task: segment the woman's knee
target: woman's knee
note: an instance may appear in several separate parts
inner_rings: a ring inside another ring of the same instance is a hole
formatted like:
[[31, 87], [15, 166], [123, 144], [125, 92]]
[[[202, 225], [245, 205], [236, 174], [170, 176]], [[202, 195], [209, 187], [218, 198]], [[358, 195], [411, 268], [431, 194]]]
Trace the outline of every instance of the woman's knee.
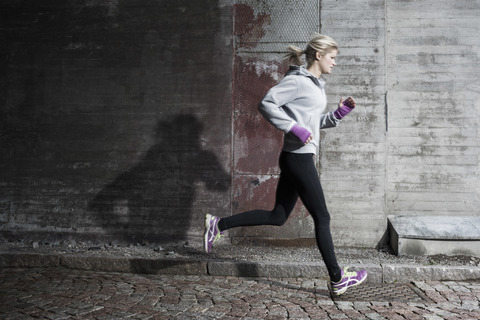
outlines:
[[271, 221], [272, 225], [280, 226], [284, 225], [287, 220], [288, 216], [283, 207], [279, 206], [278, 206], [272, 211], [271, 216]]
[[285, 224], [286, 220], [287, 220], [285, 216], [278, 215], [274, 215], [274, 217], [272, 217], [272, 224], [276, 226], [281, 226]]

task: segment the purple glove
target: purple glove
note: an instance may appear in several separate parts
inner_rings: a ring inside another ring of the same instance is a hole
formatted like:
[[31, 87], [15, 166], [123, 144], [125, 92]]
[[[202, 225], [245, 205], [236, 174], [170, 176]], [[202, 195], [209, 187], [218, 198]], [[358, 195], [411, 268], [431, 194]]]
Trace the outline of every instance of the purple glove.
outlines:
[[311, 133], [306, 129], [295, 124], [291, 129], [290, 132], [291, 132], [296, 136], [305, 144], [308, 139], [311, 135]]
[[355, 108], [355, 101], [350, 97], [345, 100], [346, 101], [340, 102], [343, 104], [335, 111], [334, 112], [334, 116], [339, 120], [341, 119], [349, 113]]

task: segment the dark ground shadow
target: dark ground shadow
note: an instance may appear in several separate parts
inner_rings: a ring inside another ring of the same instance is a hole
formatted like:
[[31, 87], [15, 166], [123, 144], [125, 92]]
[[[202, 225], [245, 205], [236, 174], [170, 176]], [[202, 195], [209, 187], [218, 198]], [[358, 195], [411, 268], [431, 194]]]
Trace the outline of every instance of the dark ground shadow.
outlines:
[[109, 236], [120, 241], [147, 241], [164, 242], [185, 240], [192, 218], [192, 207], [195, 199], [196, 189], [196, 183], [200, 182], [209, 190], [225, 192], [229, 189], [230, 176], [224, 169], [213, 152], [202, 149], [200, 138], [203, 127], [202, 123], [193, 115], [178, 115], [171, 119], [166, 119], [158, 122], [156, 128], [156, 139], [155, 143], [138, 163], [128, 170], [120, 175], [112, 182], [103, 188], [89, 203], [89, 210], [93, 212], [95, 218]]

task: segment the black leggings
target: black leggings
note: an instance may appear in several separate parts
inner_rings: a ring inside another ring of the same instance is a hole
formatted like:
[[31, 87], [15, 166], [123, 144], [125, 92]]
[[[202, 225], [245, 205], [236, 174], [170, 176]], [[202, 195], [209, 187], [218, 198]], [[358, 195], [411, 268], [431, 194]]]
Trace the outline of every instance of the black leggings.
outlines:
[[259, 210], [255, 210], [249, 211], [221, 219], [218, 226], [221, 231], [236, 227], [245, 226], [272, 225], [281, 226], [286, 222], [296, 203], [299, 196], [300, 198], [314, 220], [316, 242], [327, 268], [331, 280], [336, 281], [340, 279], [340, 269], [337, 263], [330, 228], [330, 216], [327, 209], [323, 192], [316, 168], [314, 163], [312, 154], [300, 154], [285, 152], [280, 153], [279, 165], [281, 172], [277, 188], [275, 205], [273, 211]]

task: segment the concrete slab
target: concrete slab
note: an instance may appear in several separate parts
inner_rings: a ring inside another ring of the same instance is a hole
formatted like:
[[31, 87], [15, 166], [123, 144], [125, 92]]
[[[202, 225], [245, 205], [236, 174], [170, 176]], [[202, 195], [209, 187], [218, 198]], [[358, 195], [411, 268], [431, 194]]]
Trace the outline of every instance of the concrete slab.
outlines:
[[388, 223], [391, 245], [397, 255], [409, 254], [418, 255], [433, 255], [437, 254], [458, 255], [470, 255], [480, 257], [480, 217], [474, 216], [388, 216]]

